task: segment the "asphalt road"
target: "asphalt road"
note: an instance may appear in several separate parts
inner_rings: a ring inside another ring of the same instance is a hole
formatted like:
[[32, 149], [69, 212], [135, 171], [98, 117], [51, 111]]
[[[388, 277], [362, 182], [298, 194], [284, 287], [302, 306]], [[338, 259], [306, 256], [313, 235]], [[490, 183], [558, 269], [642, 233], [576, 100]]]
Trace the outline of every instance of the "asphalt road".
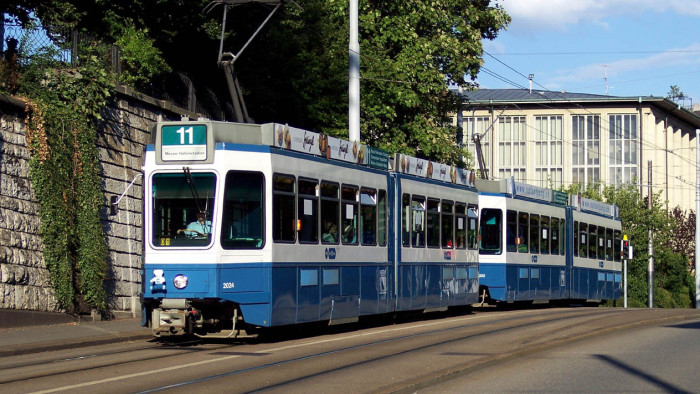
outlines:
[[508, 362], [449, 380], [421, 391], [425, 393], [480, 392], [485, 393], [560, 392], [587, 392], [591, 393], [618, 392], [622, 393], [637, 392], [695, 393], [700, 392], [700, 320], [627, 330], [608, 335], [595, 336], [550, 350]]
[[[228, 393], [262, 391], [285, 393], [323, 392], [327, 393], [477, 391], [521, 391], [521, 387], [529, 387], [536, 391], [546, 391], [553, 386], [542, 386], [544, 377], [555, 383], [566, 368], [558, 369], [558, 360], [542, 356], [561, 349], [577, 349], [575, 344], [602, 341], [599, 349], [619, 349], [615, 352], [591, 351], [602, 356], [585, 362], [579, 378], [569, 380], [568, 391], [602, 392], [603, 380], [586, 373], [595, 370], [597, 364], [604, 364], [608, 369], [656, 381], [646, 388], [659, 391], [686, 388], [685, 383], [669, 375], [655, 374], [634, 362], [643, 348], [630, 346], [641, 340], [626, 341], [627, 335], [648, 335], [647, 342], [659, 343], [647, 349], [660, 357], [674, 358], [669, 346], [674, 337], [660, 334], [667, 329], [695, 335], [700, 312], [693, 310], [631, 310], [600, 308], [548, 308], [527, 310], [462, 313], [423, 316], [418, 319], [334, 327], [312, 326], [280, 330], [266, 337], [172, 343], [141, 341], [0, 358], [0, 392], [16, 393], [29, 392], [45, 393], [90, 391], [103, 393], [178, 392]], [[508, 365], [515, 370], [544, 362], [535, 370], [526, 369], [523, 373], [540, 373], [539, 379], [521, 381], [501, 366]], [[482, 379], [478, 390], [471, 379], [489, 373], [492, 379]], [[695, 367], [688, 358], [674, 366]], [[616, 345], [615, 337], [625, 338], [626, 347]]]

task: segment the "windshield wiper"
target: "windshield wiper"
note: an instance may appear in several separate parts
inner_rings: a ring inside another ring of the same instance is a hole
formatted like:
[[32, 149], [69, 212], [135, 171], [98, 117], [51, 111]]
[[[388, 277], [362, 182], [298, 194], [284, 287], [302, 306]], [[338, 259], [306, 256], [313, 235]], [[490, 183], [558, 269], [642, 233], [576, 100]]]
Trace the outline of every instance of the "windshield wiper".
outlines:
[[198, 212], [205, 212], [201, 204], [199, 195], [195, 184], [194, 183], [189, 167], [183, 167], [183, 172], [191, 192], [197, 206]]

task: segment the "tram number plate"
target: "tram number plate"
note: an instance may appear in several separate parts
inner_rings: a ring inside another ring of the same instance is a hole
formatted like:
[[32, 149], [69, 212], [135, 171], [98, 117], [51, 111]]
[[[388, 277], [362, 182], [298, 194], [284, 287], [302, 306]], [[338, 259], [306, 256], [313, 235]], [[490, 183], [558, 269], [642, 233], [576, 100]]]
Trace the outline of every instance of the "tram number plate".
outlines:
[[223, 282], [223, 289], [233, 289], [235, 287], [235, 283], [233, 282]]

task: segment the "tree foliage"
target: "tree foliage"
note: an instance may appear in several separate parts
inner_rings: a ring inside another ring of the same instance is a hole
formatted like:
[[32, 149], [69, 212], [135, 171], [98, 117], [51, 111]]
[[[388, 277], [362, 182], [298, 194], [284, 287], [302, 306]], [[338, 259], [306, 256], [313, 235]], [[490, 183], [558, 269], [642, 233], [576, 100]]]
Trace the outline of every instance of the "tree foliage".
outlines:
[[[482, 39], [493, 39], [511, 20], [503, 9], [487, 0], [418, 0], [409, 2], [398, 0], [365, 0], [360, 2], [361, 89], [361, 130], [363, 141], [381, 148], [454, 163], [465, 153], [456, 144], [453, 127], [445, 122], [445, 115], [456, 110], [457, 100], [449, 91], [450, 86], [468, 84], [477, 74], [482, 62]], [[307, 0], [296, 3], [288, 2], [235, 63], [250, 114], [259, 123], [271, 121], [284, 122], [338, 136], [347, 136], [348, 36], [348, 0]], [[103, 0], [87, 3], [77, 0], [14, 0], [15, 9], [33, 9], [45, 25], [71, 26], [108, 42], [121, 44], [125, 50], [125, 83], [143, 84], [168, 67], [187, 73], [211, 87], [226, 98], [224, 72], [216, 66], [223, 6], [213, 7], [205, 14], [208, 0], [183, 1], [169, 0], [118, 2]], [[232, 7], [228, 14], [226, 39], [223, 50], [237, 53], [270, 12], [269, 6], [253, 3]]]
[[84, 311], [83, 305], [101, 311], [106, 311], [106, 293], [104, 286], [107, 268], [107, 249], [106, 238], [100, 222], [99, 210], [104, 206], [96, 140], [96, 124], [114, 86], [114, 81], [101, 60], [103, 53], [93, 46], [85, 50], [86, 55], [82, 66], [76, 70], [68, 70], [61, 66], [50, 53], [34, 57], [22, 75], [19, 93], [33, 109], [27, 117], [27, 143], [30, 149], [30, 179], [40, 205], [41, 233], [44, 244], [44, 259], [52, 281], [58, 301], [69, 312]]

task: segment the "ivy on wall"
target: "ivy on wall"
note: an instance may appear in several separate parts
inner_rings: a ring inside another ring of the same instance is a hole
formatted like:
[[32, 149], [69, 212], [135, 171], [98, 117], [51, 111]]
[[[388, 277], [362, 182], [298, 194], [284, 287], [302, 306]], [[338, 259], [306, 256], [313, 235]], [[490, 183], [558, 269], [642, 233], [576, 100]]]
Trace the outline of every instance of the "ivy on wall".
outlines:
[[113, 91], [114, 79], [101, 59], [106, 59], [96, 44], [84, 49], [78, 69], [66, 69], [49, 53], [34, 58], [21, 77], [19, 93], [32, 108], [26, 119], [27, 141], [30, 151], [30, 178], [40, 205], [41, 229], [44, 246], [44, 258], [59, 302], [68, 312], [82, 312], [88, 307], [102, 312], [106, 311], [106, 292], [104, 286], [108, 257], [106, 237], [100, 221], [99, 210], [104, 206], [97, 146], [97, 124], [101, 119], [101, 113]]

